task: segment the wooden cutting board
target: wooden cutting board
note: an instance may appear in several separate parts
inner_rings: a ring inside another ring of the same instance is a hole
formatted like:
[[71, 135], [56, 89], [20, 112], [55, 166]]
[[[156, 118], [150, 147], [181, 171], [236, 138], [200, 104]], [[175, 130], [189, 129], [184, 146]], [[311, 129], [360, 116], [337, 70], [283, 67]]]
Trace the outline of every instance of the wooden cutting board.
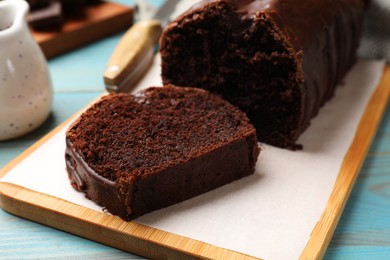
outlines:
[[61, 28], [57, 30], [43, 31], [38, 31], [31, 29], [33, 36], [39, 44], [44, 53], [47, 58], [51, 58], [66, 52], [103, 38], [114, 34], [129, 28], [133, 22], [133, 14], [134, 9], [123, 5], [109, 2], [102, 2], [100, 3], [86, 7], [85, 14], [82, 18], [73, 17], [65, 20]]
[[[219, 259], [223, 258], [254, 259], [254, 257], [230, 250], [150, 227], [134, 222], [125, 222], [118, 218], [101, 212], [92, 210], [55, 197], [36, 192], [10, 183], [0, 183], [0, 204], [6, 211], [25, 218], [127, 251], [151, 258], [172, 258], [177, 259], [206, 258]], [[321, 258], [324, 254], [333, 234], [352, 189], [369, 148], [388, 103], [390, 88], [390, 66], [386, 66], [381, 82], [377, 87], [368, 104], [358, 126], [354, 139], [344, 159], [332, 192], [320, 219], [315, 227], [307, 244], [301, 255], [301, 259], [314, 259]], [[0, 171], [0, 177], [10, 171], [22, 161], [64, 127], [69, 122], [65, 122], [35, 144]]]

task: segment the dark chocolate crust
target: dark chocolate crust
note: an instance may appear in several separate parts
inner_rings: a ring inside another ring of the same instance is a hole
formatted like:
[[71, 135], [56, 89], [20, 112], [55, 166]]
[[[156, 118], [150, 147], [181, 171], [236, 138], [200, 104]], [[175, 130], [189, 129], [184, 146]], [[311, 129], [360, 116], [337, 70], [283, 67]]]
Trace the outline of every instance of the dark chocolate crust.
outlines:
[[[65, 159], [69, 178], [74, 189], [85, 192], [86, 197], [105, 207], [109, 212], [126, 220], [131, 220], [144, 214], [196, 196], [253, 173], [259, 152], [254, 127], [240, 110], [220, 98], [200, 89], [167, 86], [162, 88], [151, 88], [135, 95], [121, 94], [111, 94], [104, 97], [84, 113], [71, 125], [66, 134], [66, 146]], [[207, 113], [203, 118], [198, 116]]]
[[356, 52], [360, 37], [366, 0], [299, 0], [295, 1], [275, 0], [206, 0], [196, 5], [175, 20], [165, 29], [161, 38], [162, 76], [164, 84], [171, 84], [204, 88], [223, 97], [244, 111], [256, 128], [259, 141], [291, 149], [297, 148], [296, 142], [299, 136], [308, 126], [311, 120], [318, 112], [320, 107], [332, 97], [336, 86], [355, 62]]

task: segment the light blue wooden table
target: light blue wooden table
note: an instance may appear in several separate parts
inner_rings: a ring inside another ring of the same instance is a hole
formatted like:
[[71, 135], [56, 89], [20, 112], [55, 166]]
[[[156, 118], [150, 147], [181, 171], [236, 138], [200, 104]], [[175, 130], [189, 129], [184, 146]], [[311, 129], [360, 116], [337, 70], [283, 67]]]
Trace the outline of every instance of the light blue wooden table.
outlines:
[[[386, 113], [370, 150], [337, 229], [325, 256], [326, 259], [390, 259], [390, 108]], [[1, 168], [52, 129], [89, 103], [104, 91], [102, 74], [108, 59], [114, 47], [120, 38], [120, 34], [115, 36], [95, 43], [49, 61], [49, 66], [54, 86], [54, 103], [51, 116], [43, 126], [33, 133], [16, 140], [5, 142], [0, 142], [0, 168]], [[0, 259], [74, 258], [79, 259], [138, 259], [139, 257], [66, 233], [11, 215], [0, 209]], [[117, 1], [130, 5], [132, 1]], [[159, 4], [160, 0], [153, 3]]]

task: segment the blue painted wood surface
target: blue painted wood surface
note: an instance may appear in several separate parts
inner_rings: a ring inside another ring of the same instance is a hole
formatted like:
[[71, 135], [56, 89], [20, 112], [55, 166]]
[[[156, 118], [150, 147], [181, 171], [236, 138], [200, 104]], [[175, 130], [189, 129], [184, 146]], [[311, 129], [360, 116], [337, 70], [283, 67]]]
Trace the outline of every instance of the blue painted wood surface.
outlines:
[[[330, 245], [326, 253], [325, 259], [390, 259], [390, 110], [388, 108], [371, 148]], [[49, 65], [55, 89], [54, 102], [51, 116], [43, 126], [33, 133], [16, 140], [5, 142], [0, 142], [0, 168], [1, 168], [52, 129], [89, 103], [104, 91], [102, 76], [103, 71], [109, 57], [121, 34], [102, 40], [83, 48], [51, 60]], [[13, 216], [0, 209], [0, 259], [74, 258], [91, 259], [139, 259], [139, 257], [57, 230]], [[121, 0], [116, 1], [131, 5], [132, 1]], [[156, 5], [162, 2], [155, 0]]]

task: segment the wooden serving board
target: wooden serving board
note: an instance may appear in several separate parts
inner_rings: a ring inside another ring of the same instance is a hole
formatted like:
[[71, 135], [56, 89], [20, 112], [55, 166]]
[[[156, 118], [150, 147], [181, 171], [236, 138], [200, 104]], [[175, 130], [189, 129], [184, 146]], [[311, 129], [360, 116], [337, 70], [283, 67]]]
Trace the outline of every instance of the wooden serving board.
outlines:
[[38, 43], [47, 58], [51, 58], [84, 45], [127, 29], [132, 25], [133, 21], [134, 9], [120, 4], [108, 2], [103, 2], [86, 7], [85, 14], [82, 18], [73, 17], [65, 20], [61, 28], [57, 30], [43, 31], [39, 31], [31, 29], [33, 36]]
[[[124, 222], [120, 218], [97, 211], [51, 196], [47, 195], [10, 183], [0, 182], [0, 204], [7, 212], [93, 240], [130, 252], [151, 258], [161, 258], [188, 259], [197, 258], [220, 259], [256, 259], [251, 256], [171, 233], [134, 222]], [[312, 232], [309, 240], [300, 257], [302, 259], [314, 259], [321, 258], [324, 254], [333, 234], [360, 170], [385, 110], [388, 102], [390, 90], [390, 67], [386, 66], [381, 82], [375, 90], [361, 118], [351, 145], [345, 156], [329, 199], [320, 219]], [[58, 127], [24, 152], [0, 171], [0, 177], [4, 176], [62, 129], [69, 121]]]

